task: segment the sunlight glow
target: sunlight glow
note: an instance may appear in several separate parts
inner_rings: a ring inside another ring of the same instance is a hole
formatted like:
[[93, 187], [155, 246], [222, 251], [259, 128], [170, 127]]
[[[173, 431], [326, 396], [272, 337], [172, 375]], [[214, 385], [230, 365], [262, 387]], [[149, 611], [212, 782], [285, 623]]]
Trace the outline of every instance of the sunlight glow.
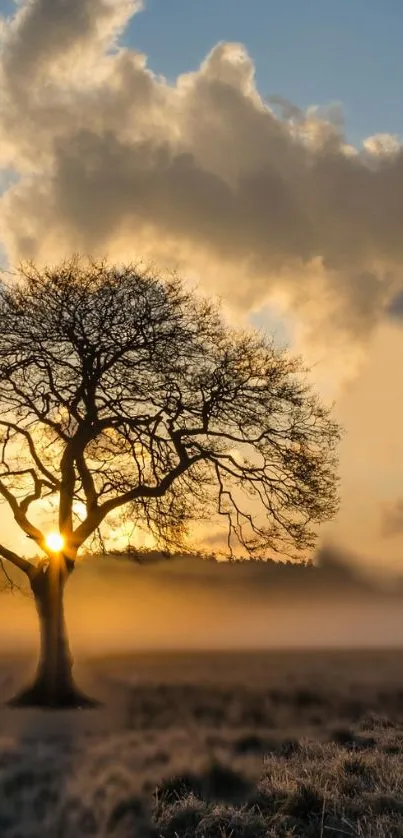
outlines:
[[64, 539], [62, 535], [58, 532], [51, 532], [46, 536], [45, 541], [46, 545], [49, 550], [55, 553], [57, 553], [61, 551], [64, 545]]

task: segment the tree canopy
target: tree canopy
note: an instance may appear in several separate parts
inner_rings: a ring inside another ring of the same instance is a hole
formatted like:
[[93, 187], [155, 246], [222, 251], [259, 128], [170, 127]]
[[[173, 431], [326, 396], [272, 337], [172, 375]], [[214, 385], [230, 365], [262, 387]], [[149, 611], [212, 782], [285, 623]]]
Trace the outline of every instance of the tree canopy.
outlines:
[[[18, 275], [0, 286], [0, 493], [21, 529], [50, 560], [52, 556], [37, 520], [41, 499], [56, 498], [65, 558], [73, 568], [78, 551], [112, 513], [125, 509], [133, 520], [151, 529], [157, 545], [184, 544], [195, 522], [217, 516], [224, 521], [229, 552], [240, 548], [250, 555], [269, 556], [274, 552], [303, 552], [313, 545], [317, 524], [331, 517], [337, 509], [336, 448], [340, 430], [311, 388], [301, 362], [260, 333], [229, 328], [216, 304], [192, 292], [177, 278], [164, 279], [131, 265], [120, 267], [74, 259], [54, 267], [22, 266]], [[0, 544], [0, 556], [30, 574], [31, 563]]]

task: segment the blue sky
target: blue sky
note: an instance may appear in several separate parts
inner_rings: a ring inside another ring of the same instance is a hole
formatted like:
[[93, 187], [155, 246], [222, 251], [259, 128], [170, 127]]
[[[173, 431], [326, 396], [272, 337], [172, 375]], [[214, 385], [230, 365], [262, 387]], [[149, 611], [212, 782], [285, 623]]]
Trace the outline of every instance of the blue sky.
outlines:
[[194, 68], [218, 40], [232, 40], [244, 42], [256, 62], [258, 86], [263, 94], [277, 94], [289, 99], [302, 108], [310, 104], [325, 105], [334, 102], [343, 103], [348, 137], [357, 144], [364, 137], [377, 132], [403, 133], [403, 91], [401, 81], [403, 74], [403, 0], [147, 0], [145, 11], [134, 19], [127, 35], [128, 42], [148, 55], [151, 68], [172, 78], [180, 73]]

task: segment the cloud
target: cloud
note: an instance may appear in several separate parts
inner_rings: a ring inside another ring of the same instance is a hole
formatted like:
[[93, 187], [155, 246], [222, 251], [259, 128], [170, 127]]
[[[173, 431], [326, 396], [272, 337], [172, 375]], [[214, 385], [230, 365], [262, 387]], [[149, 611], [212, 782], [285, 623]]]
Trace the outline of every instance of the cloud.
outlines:
[[266, 103], [256, 89], [253, 62], [241, 44], [218, 43], [196, 71], [180, 76], [173, 85], [154, 74], [138, 51], [119, 46], [119, 34], [142, 5], [134, 0], [34, 0], [21, 5], [12, 20], [3, 23], [3, 47], [0, 72], [0, 163], [14, 177], [2, 196], [0, 211], [4, 242], [12, 263], [22, 256], [48, 261], [75, 251], [126, 258], [143, 257], [203, 279], [208, 290], [219, 293], [241, 312], [257, 310], [280, 290], [287, 305], [295, 309], [306, 325], [305, 339], [320, 339], [325, 347], [333, 334], [345, 336], [336, 345], [340, 354], [346, 335], [359, 346], [387, 314], [402, 291], [403, 150], [396, 138], [381, 134], [367, 140], [360, 151], [346, 142], [339, 106], [305, 112], [278, 96]]
[[394, 503], [385, 505], [383, 507], [381, 515], [381, 534], [385, 537], [391, 537], [398, 536], [403, 534], [403, 499], [399, 498]]
[[403, 316], [403, 288], [397, 292], [397, 293], [391, 300], [388, 306], [387, 311], [391, 319], [396, 321], [400, 321]]
[[39, 78], [46, 85], [46, 73], [50, 70], [71, 69], [86, 58], [95, 59], [98, 54], [112, 45], [132, 14], [141, 9], [142, 4], [137, 0], [73, 0], [30, 0], [24, 2], [10, 23], [5, 33], [3, 55], [3, 68], [10, 87], [21, 86], [27, 91], [27, 77], [32, 81]]

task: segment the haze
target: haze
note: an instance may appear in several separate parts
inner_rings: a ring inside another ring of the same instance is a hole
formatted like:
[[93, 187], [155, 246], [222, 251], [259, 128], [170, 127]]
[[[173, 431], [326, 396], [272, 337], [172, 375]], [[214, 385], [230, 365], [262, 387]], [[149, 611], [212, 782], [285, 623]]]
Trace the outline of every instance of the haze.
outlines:
[[[344, 557], [330, 551], [318, 556], [318, 570], [244, 564], [237, 566], [207, 562], [196, 557], [181, 557], [138, 565], [131, 560], [99, 558], [85, 562], [69, 584], [66, 594], [66, 612], [76, 660], [113, 653], [167, 649], [197, 649], [350, 648], [383, 648], [403, 645], [403, 630], [401, 615], [403, 600], [403, 584], [399, 592], [380, 581], [351, 572]], [[37, 638], [36, 617], [30, 599], [19, 596], [2, 596], [2, 651], [30, 654], [36, 649]]]

